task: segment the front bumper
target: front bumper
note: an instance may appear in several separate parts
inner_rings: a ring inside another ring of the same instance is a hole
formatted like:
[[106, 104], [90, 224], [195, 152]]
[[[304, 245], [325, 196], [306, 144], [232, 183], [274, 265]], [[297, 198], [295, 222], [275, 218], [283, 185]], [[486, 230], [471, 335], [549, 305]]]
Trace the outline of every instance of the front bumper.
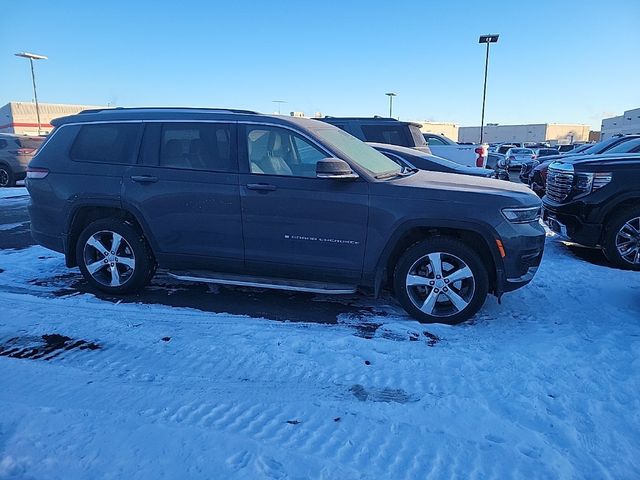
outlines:
[[561, 207], [551, 205], [545, 201], [543, 208], [543, 221], [551, 230], [568, 240], [587, 246], [598, 246], [602, 235], [602, 230], [603, 226], [599, 224], [586, 223], [579, 215], [568, 213]]
[[498, 294], [515, 290], [529, 283], [533, 279], [542, 260], [546, 237], [544, 229], [539, 222], [535, 222], [524, 224], [514, 224], [505, 221], [497, 231], [504, 246], [505, 254], [503, 261], [503, 277], [497, 289]]

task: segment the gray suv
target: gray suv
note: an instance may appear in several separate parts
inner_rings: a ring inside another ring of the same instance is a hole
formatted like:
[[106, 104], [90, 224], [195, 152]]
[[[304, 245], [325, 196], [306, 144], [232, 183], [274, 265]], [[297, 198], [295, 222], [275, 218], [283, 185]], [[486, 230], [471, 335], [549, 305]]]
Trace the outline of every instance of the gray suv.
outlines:
[[316, 120], [266, 115], [240, 110], [169, 108], [134, 108], [87, 111], [53, 121], [55, 130], [31, 162], [27, 177], [32, 234], [37, 243], [65, 254], [68, 267], [78, 266], [91, 287], [112, 294], [125, 294], [145, 287], [158, 267], [179, 280], [334, 294], [351, 293], [360, 287], [378, 295], [383, 288], [389, 288], [408, 313], [423, 322], [459, 323], [479, 311], [489, 291], [497, 296], [529, 283], [541, 262], [545, 233], [539, 222], [541, 201], [527, 187], [489, 179], [403, 168], [359, 140], [336, 127]]
[[12, 187], [16, 185], [16, 182], [25, 178], [28, 165], [34, 155], [34, 153], [44, 140], [44, 137], [38, 137], [0, 133], [0, 187]]

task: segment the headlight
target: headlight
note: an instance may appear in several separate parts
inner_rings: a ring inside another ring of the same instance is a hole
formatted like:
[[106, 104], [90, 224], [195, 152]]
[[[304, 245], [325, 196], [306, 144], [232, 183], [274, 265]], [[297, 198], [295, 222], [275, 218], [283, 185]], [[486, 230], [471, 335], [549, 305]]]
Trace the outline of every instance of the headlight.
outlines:
[[541, 207], [529, 207], [527, 208], [506, 208], [502, 209], [502, 213], [505, 218], [509, 221], [513, 223], [528, 223], [538, 221], [540, 215]]
[[576, 173], [575, 188], [575, 198], [587, 195], [611, 182], [612, 176], [611, 172], [597, 172], [593, 173]]

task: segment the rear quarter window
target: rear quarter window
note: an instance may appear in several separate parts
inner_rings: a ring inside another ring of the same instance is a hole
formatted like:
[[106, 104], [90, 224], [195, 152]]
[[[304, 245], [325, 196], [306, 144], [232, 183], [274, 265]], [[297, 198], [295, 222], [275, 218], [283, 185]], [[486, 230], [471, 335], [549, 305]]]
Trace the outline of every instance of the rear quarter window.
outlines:
[[100, 163], [131, 164], [136, 163], [138, 139], [142, 123], [109, 123], [107, 124], [93, 124], [81, 126], [71, 148], [70, 155], [73, 160]]

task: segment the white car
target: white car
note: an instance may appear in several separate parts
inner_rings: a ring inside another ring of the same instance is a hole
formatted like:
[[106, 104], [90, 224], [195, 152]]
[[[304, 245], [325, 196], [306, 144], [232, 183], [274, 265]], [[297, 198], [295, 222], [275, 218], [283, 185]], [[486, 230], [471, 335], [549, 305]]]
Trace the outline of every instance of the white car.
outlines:
[[424, 133], [423, 135], [431, 152], [435, 155], [466, 166], [486, 168], [488, 153], [488, 144], [459, 144], [444, 136], [431, 133]]

